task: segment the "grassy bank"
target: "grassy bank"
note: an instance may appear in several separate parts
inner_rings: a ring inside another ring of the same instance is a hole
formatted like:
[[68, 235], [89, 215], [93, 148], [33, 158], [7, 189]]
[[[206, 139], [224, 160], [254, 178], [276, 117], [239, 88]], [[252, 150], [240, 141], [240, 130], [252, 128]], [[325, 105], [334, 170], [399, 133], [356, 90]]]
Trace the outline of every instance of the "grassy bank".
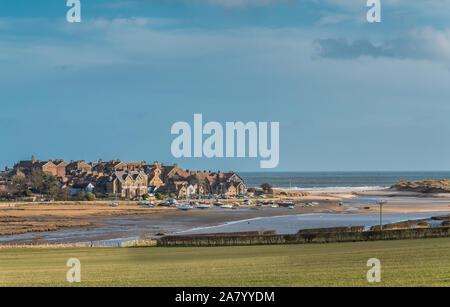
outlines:
[[302, 230], [297, 234], [285, 234], [279, 235], [267, 233], [259, 235], [260, 234], [243, 233], [184, 235], [166, 236], [157, 240], [158, 246], [178, 246], [182, 247], [197, 246], [232, 246], [255, 245], [294, 244], [327, 243], [350, 242], [392, 240], [397, 240], [435, 238], [450, 238], [450, 227], [399, 229], [380, 231], [367, 231], [363, 232], [363, 226], [349, 228], [344, 227]]
[[450, 238], [419, 240], [366, 242], [330, 244], [225, 247], [169, 248], [156, 247], [148, 248], [102, 248], [4, 249], [0, 250], [0, 286], [71, 286], [65, 280], [67, 269], [65, 265], [68, 258], [77, 257], [82, 263], [82, 286], [324, 286], [369, 286], [366, 280], [367, 267], [366, 263], [369, 258], [379, 258], [382, 264], [382, 286], [450, 286]]

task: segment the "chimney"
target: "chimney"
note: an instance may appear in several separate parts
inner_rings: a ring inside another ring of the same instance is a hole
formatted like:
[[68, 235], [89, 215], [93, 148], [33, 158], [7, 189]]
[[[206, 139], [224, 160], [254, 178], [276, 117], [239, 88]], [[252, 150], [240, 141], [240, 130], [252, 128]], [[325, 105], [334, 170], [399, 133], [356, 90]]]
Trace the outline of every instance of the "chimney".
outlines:
[[98, 161], [99, 163], [103, 163], [103, 159], [100, 158]]
[[178, 164], [176, 163], [174, 163], [174, 168], [178, 168]]

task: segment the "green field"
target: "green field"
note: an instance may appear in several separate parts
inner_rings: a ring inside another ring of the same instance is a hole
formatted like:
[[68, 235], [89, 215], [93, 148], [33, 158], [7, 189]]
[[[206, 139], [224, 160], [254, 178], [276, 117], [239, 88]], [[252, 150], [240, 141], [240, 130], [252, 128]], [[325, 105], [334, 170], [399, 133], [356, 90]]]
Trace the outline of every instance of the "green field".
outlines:
[[[81, 283], [77, 286], [375, 286], [450, 286], [450, 238], [435, 239], [324, 244], [228, 247], [182, 248], [163, 248], [159, 247], [137, 248], [65, 248], [43, 249], [32, 248], [12, 249], [0, 249], [0, 286], [74, 286], [66, 281], [66, 263], [69, 258], [75, 257], [81, 261]], [[379, 258], [382, 265], [382, 282], [378, 284], [369, 284], [366, 279], [367, 270], [366, 263], [369, 258]]]

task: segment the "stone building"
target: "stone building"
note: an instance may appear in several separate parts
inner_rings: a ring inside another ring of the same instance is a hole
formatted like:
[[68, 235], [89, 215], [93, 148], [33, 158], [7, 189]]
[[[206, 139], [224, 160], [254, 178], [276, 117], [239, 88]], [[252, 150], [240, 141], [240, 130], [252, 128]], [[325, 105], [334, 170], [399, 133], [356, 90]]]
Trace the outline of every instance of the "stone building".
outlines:
[[67, 163], [62, 160], [56, 160], [55, 163], [51, 160], [47, 161], [35, 160], [34, 157], [30, 160], [20, 161], [14, 166], [14, 174], [22, 174], [26, 176], [30, 176], [33, 170], [40, 170], [51, 175], [59, 177], [64, 177], [66, 173], [66, 169]]
[[126, 172], [120, 171], [114, 173], [109, 179], [106, 184], [106, 192], [111, 196], [129, 199], [134, 199], [142, 197], [144, 194], [148, 193], [148, 177], [145, 173], [132, 171], [133, 172]]
[[74, 161], [72, 160], [66, 167], [66, 173], [68, 174], [91, 173], [92, 169], [92, 166], [89, 164], [85, 162], [85, 160]]

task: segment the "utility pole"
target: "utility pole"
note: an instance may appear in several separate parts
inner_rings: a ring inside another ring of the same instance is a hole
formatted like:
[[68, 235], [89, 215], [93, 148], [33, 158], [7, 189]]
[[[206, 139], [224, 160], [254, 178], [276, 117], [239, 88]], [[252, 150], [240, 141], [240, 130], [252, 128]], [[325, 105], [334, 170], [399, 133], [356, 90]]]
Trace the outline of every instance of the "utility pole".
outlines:
[[383, 227], [382, 212], [383, 205], [387, 203], [386, 201], [382, 200], [378, 200], [377, 203], [380, 207], [380, 231], [383, 231]]

